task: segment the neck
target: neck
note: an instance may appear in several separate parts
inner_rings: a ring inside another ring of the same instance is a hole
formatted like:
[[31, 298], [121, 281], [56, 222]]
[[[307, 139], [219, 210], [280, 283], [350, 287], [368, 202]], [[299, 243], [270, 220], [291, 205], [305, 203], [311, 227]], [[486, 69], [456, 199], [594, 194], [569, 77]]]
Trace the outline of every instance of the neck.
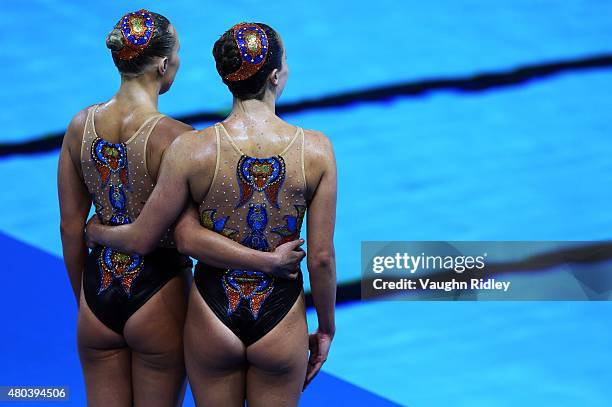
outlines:
[[269, 116], [275, 116], [275, 97], [272, 91], [266, 91], [262, 100], [255, 99], [241, 100], [235, 97], [233, 99], [232, 115], [242, 116], [247, 114], [247, 118], [254, 117], [261, 118]]
[[156, 110], [158, 109], [158, 100], [160, 85], [158, 81], [152, 80], [146, 74], [133, 78], [127, 78], [122, 76], [120, 88], [115, 97], [116, 101], [138, 106], [142, 108], [150, 108]]

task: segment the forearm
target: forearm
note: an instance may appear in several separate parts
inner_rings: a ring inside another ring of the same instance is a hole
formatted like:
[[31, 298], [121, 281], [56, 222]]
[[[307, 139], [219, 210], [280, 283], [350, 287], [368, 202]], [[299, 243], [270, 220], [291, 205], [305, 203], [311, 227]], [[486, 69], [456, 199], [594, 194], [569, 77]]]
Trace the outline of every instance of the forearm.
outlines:
[[78, 306], [79, 301], [82, 275], [88, 253], [83, 230], [84, 224], [81, 227], [61, 228], [61, 232], [63, 255], [64, 262], [75, 298]]
[[92, 243], [108, 247], [122, 252], [143, 255], [147, 254], [156, 247], [157, 241], [154, 234], [148, 234], [143, 232], [139, 226], [138, 221], [134, 223], [116, 226], [109, 226], [91, 222], [88, 226], [88, 235]]
[[268, 273], [274, 268], [275, 263], [273, 254], [252, 249], [212, 231], [197, 225], [191, 232], [183, 231], [176, 234], [176, 240], [179, 251], [185, 254], [214, 267], [234, 269], [243, 269], [256, 270]]
[[312, 297], [317, 314], [319, 327], [319, 331], [333, 336], [335, 332], [335, 313], [336, 291], [337, 286], [336, 281], [335, 257], [332, 255], [321, 258], [308, 260], [308, 267]]

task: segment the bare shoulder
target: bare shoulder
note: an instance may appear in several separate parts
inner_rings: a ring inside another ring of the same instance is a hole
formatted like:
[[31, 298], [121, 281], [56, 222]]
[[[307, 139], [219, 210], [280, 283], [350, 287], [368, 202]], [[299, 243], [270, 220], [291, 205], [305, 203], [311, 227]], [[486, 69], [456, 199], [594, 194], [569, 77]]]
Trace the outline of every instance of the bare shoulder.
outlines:
[[87, 108], [82, 109], [73, 116], [66, 130], [62, 143], [67, 148], [74, 160], [78, 159], [80, 154], [80, 150], [88, 112], [91, 106], [85, 107]]
[[304, 141], [305, 145], [304, 149], [305, 154], [312, 159], [332, 159], [334, 155], [333, 148], [331, 141], [327, 135], [320, 131], [316, 130], [304, 129]]
[[88, 112], [91, 106], [89, 106], [83, 109], [82, 109], [73, 116], [68, 126], [65, 137], [68, 137], [68, 141], [74, 138], [80, 140], [82, 136], [86, 121]]
[[326, 174], [335, 174], [335, 160], [332, 143], [328, 136], [321, 131], [304, 129], [304, 161], [306, 184], [306, 198], [309, 203], [312, 199], [325, 173]]
[[171, 149], [174, 154], [179, 154], [185, 157], [189, 157], [195, 161], [206, 159], [211, 156], [216, 156], [216, 141], [214, 127], [209, 127], [202, 130], [192, 130], [184, 132], [176, 137], [171, 145]]
[[93, 105], [92, 106], [88, 106], [82, 109], [75, 114], [72, 119], [70, 124], [73, 125], [78, 125], [82, 128], [84, 127], [87, 116], [89, 110]]
[[186, 132], [194, 130], [192, 126], [168, 116], [164, 116], [157, 124], [157, 131], [165, 136], [170, 139], [169, 141], [171, 142], [180, 135]]
[[182, 172], [186, 176], [190, 186], [192, 197], [203, 197], [204, 193], [207, 189], [215, 169], [217, 156], [217, 150], [215, 132], [214, 128], [210, 127], [202, 130], [194, 130], [183, 133], [174, 140], [168, 149], [164, 161], [177, 162], [177, 166], [182, 168]]
[[178, 136], [186, 132], [193, 130], [193, 127], [187, 124], [172, 118], [168, 116], [164, 116], [157, 124], [154, 130], [154, 137], [150, 137], [150, 142], [154, 143], [152, 145], [159, 149], [160, 151], [164, 151]]

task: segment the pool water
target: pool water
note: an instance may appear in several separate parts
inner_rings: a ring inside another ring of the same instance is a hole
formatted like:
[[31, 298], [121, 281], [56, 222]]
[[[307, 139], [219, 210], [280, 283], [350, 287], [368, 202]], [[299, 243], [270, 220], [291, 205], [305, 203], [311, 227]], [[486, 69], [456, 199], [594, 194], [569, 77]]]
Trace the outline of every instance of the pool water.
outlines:
[[[7, 79], [0, 91], [0, 143], [20, 143], [62, 130], [77, 110], [110, 97], [120, 83], [104, 44], [105, 35], [124, 11], [146, 6], [168, 16], [176, 25], [181, 41], [181, 67], [172, 91], [160, 98], [160, 108], [169, 115], [223, 111], [232, 102], [215, 71], [211, 50], [213, 42], [226, 28], [241, 20], [266, 22], [281, 32], [291, 72], [281, 103], [312, 100], [340, 93], [438, 78], [468, 78], [481, 72], [507, 72], [517, 67], [610, 54], [612, 3], [592, 1], [564, 2], [526, 0], [490, 2], [480, 0], [419, 2], [382, 0], [377, 2], [269, 2], [241, 1], [224, 5], [214, 2], [124, 2], [118, 3], [10, 0], [0, 5], [8, 35], [1, 36]], [[608, 68], [573, 70], [519, 84], [469, 92], [441, 89], [410, 97], [388, 97], [336, 107], [311, 109], [284, 115], [287, 121], [325, 132], [334, 144], [339, 174], [336, 244], [338, 282], [344, 284], [359, 280], [361, 240], [595, 240], [612, 238], [612, 147], [610, 122], [612, 71]], [[301, 405], [506, 406], [611, 406], [612, 310], [608, 302], [439, 303], [354, 301], [337, 306], [337, 336], [323, 374], [305, 394]], [[4, 323], [0, 385], [70, 385], [72, 405], [83, 405], [84, 393], [74, 338], [75, 310], [62, 264], [56, 185], [57, 150], [43, 153], [0, 157], [2, 184], [0, 235], [6, 266], [0, 291], [0, 315]], [[316, 329], [316, 314], [308, 311], [310, 329]]]

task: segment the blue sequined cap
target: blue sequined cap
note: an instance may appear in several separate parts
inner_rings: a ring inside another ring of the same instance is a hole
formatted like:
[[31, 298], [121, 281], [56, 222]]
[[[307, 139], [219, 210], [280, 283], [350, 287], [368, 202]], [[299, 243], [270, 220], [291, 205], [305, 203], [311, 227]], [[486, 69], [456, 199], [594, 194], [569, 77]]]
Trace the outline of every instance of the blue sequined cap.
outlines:
[[154, 34], [155, 25], [153, 17], [151, 13], [144, 9], [128, 13], [121, 18], [116, 27], [120, 29], [125, 47], [116, 53], [120, 59], [128, 60], [140, 55], [143, 50], [148, 46]]
[[252, 23], [239, 23], [229, 30], [233, 30], [236, 43], [239, 49], [242, 62], [238, 70], [225, 76], [225, 79], [231, 81], [238, 81], [246, 79], [255, 74], [261, 67], [264, 63], [268, 53], [268, 39], [264, 30], [256, 24]]

